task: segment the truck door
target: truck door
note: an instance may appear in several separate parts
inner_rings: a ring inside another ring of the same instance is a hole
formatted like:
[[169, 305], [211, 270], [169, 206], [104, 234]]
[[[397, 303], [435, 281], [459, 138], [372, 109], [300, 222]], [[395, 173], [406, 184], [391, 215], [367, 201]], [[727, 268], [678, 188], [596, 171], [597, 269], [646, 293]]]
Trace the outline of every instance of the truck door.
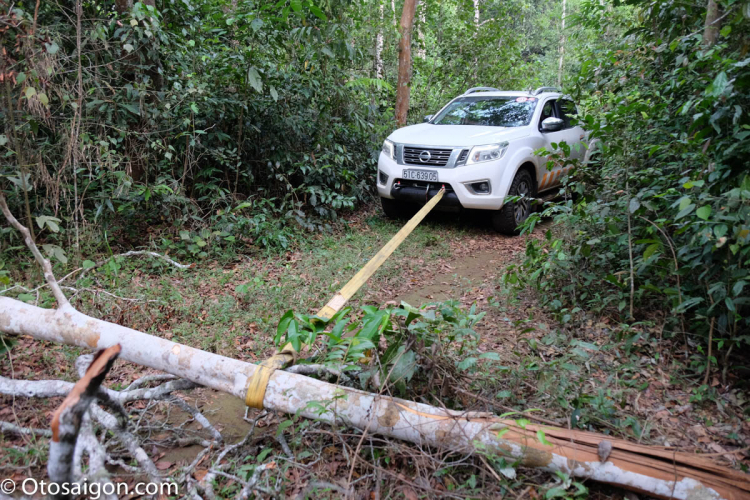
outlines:
[[[567, 142], [570, 133], [564, 129], [556, 131], [542, 131], [541, 124], [546, 118], [553, 117], [560, 117], [556, 99], [549, 99], [544, 103], [537, 127], [544, 139], [544, 148], [549, 151], [553, 151], [552, 143], [559, 143], [564, 140]], [[546, 191], [560, 183], [556, 181], [562, 174], [560, 165], [556, 165], [550, 170], [547, 169], [547, 158], [543, 158], [541, 165], [537, 172], [538, 186], [538, 192]]]

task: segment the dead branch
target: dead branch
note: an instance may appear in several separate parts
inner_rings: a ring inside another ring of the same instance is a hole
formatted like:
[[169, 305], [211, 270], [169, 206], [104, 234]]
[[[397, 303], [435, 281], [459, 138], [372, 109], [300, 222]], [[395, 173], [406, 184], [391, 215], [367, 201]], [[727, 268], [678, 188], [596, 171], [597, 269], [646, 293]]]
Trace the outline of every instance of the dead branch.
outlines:
[[202, 413], [177, 396], [171, 395], [161, 398], [165, 401], [175, 405], [190, 415], [206, 430], [211, 434], [216, 442], [222, 442], [223, 438], [221, 434], [207, 419]]
[[52, 437], [52, 432], [47, 429], [43, 429], [29, 428], [18, 426], [9, 422], [0, 421], [0, 430], [4, 433], [13, 433], [21, 435], [37, 435], [47, 437]]
[[182, 264], [173, 260], [167, 256], [151, 251], [133, 250], [119, 254], [113, 255], [107, 258], [97, 262], [91, 267], [84, 270], [81, 274], [81, 276], [85, 275], [89, 270], [96, 269], [104, 265], [108, 262], [113, 259], [135, 256], [149, 256], [160, 259], [180, 269], [187, 269], [193, 267], [195, 264]]
[[154, 483], [161, 483], [163, 479], [156, 468], [153, 462], [145, 451], [140, 445], [136, 437], [118, 424], [117, 420], [114, 416], [95, 406], [91, 406], [91, 410], [92, 416], [105, 428], [113, 432], [117, 439], [127, 450]]
[[[84, 376], [75, 385], [63, 402], [54, 413], [51, 424], [52, 436], [48, 465], [48, 473], [51, 480], [58, 483], [72, 483], [74, 478], [72, 467], [76, 444], [85, 414], [88, 409], [112, 364], [121, 351], [120, 345], [116, 344], [99, 352]], [[98, 450], [92, 443], [89, 452], [91, 461], [98, 456]], [[101, 465], [104, 466], [104, 458], [101, 458]], [[95, 437], [93, 442], [97, 444]]]
[[59, 286], [53, 273], [50, 261], [43, 256], [34, 241], [29, 230], [18, 221], [11, 213], [6, 202], [4, 195], [0, 192], [0, 208], [8, 222], [22, 234], [26, 245], [33, 254], [35, 259], [43, 269], [44, 276], [60, 308], [69, 307], [70, 305], [66, 297]]
[[335, 380], [339, 380], [344, 383], [349, 383], [352, 379], [341, 370], [321, 364], [298, 364], [296, 365], [292, 365], [284, 370], [288, 372], [302, 375], [317, 376], [325, 375], [330, 379]]

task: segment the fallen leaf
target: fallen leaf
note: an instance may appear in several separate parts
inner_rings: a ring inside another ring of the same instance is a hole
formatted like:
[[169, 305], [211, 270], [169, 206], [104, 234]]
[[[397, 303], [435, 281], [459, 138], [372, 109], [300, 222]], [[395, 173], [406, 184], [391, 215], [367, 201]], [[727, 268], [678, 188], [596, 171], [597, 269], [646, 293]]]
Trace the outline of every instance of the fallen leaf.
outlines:
[[172, 463], [168, 461], [160, 461], [155, 464], [155, 465], [158, 470], [165, 470], [169, 469], [172, 465]]

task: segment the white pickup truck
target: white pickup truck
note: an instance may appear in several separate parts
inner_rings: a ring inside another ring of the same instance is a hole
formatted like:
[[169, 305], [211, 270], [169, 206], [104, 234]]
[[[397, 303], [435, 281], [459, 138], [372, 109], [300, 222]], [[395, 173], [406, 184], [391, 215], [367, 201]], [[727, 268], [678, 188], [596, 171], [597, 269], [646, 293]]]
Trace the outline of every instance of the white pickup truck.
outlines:
[[[575, 104], [554, 88], [544, 87], [529, 92], [500, 90], [488, 87], [476, 87], [453, 99], [435, 115], [425, 116], [425, 123], [404, 127], [395, 131], [384, 141], [378, 164], [377, 186], [385, 214], [395, 219], [409, 213], [415, 204], [423, 204], [443, 186], [447, 189], [439, 205], [495, 211], [492, 218], [495, 229], [506, 234], [516, 234], [519, 226], [533, 211], [529, 198], [540, 196], [556, 188], [568, 169], [557, 166], [550, 171], [547, 167], [547, 158], [533, 154], [540, 148], [553, 149], [551, 143], [566, 142], [571, 148], [571, 156], [582, 159], [586, 151], [584, 145], [585, 131], [571, 121], [578, 114]], [[521, 200], [505, 203], [507, 196], [525, 196]]]

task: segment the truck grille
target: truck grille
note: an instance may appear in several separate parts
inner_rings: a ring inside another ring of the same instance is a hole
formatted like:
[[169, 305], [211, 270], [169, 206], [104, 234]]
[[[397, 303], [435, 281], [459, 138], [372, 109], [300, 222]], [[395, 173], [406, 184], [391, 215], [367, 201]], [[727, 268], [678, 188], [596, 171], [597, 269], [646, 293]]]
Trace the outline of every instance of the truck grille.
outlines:
[[405, 164], [421, 165], [444, 166], [447, 164], [453, 149], [438, 149], [424, 148], [404, 147], [403, 152], [403, 159]]

